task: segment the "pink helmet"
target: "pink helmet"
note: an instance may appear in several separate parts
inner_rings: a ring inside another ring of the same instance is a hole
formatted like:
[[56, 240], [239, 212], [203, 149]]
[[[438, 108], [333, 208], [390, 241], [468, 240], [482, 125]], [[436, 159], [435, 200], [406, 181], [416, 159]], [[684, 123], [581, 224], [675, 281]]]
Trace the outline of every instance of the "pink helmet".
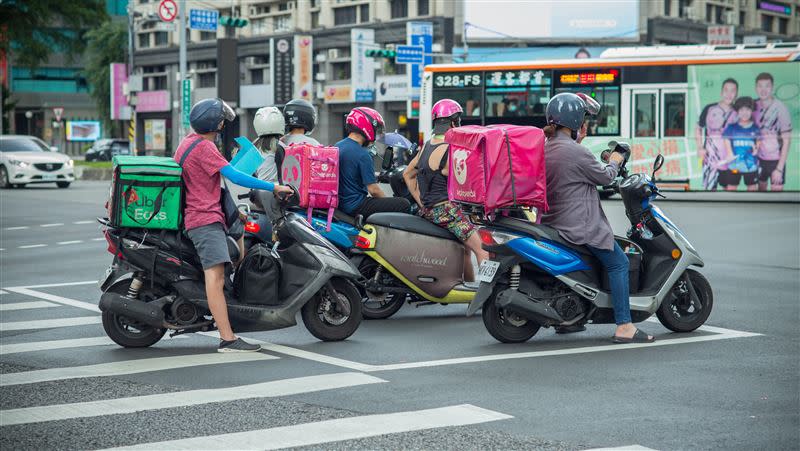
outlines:
[[452, 116], [463, 113], [463, 109], [456, 101], [449, 99], [442, 99], [435, 103], [432, 108], [432, 120], [434, 121], [438, 119], [451, 117]]
[[368, 107], [356, 107], [346, 116], [346, 125], [348, 130], [360, 133], [366, 138], [367, 142], [374, 142], [383, 135], [384, 131], [385, 123], [380, 113], [373, 109]]

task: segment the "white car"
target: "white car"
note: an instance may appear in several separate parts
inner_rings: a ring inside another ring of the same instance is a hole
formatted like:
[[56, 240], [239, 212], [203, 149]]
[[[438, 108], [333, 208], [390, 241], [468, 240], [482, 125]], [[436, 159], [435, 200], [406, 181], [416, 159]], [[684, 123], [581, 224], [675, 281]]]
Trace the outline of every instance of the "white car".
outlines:
[[57, 152], [55, 148], [50, 148], [40, 139], [32, 136], [20, 135], [2, 135], [0, 139], [0, 188], [21, 187], [30, 183], [56, 183], [59, 188], [67, 188], [74, 179], [74, 162], [67, 155]]

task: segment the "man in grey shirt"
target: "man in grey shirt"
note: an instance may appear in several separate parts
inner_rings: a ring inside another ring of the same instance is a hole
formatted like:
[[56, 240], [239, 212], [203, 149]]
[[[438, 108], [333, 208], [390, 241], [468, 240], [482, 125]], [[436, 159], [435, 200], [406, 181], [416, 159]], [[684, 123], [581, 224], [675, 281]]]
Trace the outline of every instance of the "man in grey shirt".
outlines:
[[582, 94], [562, 93], [553, 97], [548, 104], [546, 114], [548, 125], [544, 130], [548, 139], [545, 145], [545, 153], [548, 211], [542, 218], [543, 223], [556, 229], [562, 238], [576, 245], [586, 246], [605, 267], [608, 274], [615, 319], [617, 326], [613, 341], [617, 343], [640, 343], [653, 342], [654, 338], [637, 329], [632, 323], [629, 296], [629, 263], [628, 258], [614, 239], [613, 231], [602, 209], [597, 186], [612, 183], [625, 159], [624, 155], [613, 152], [608, 165], [601, 164], [588, 149], [579, 143], [586, 134], [585, 114], [597, 115], [601, 106], [592, 98]]

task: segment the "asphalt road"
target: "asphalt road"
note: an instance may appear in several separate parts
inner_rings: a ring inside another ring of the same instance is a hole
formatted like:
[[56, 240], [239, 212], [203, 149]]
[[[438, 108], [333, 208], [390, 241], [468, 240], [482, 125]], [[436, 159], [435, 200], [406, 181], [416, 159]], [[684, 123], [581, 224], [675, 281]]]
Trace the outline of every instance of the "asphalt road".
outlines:
[[[216, 354], [214, 337], [195, 335], [163, 340], [149, 349], [127, 350], [108, 343], [99, 321], [97, 279], [111, 260], [94, 218], [102, 214], [108, 183], [78, 181], [68, 190], [40, 187], [0, 191], [0, 446], [4, 449], [93, 449], [139, 445], [153, 449], [306, 446], [319, 449], [572, 449], [633, 446], [656, 449], [799, 449], [800, 437], [800, 204], [660, 202], [662, 209], [679, 225], [707, 261], [702, 271], [712, 283], [716, 303], [706, 329], [689, 334], [674, 334], [652, 321], [640, 326], [659, 338], [655, 345], [611, 347], [612, 326], [590, 326], [586, 333], [560, 337], [545, 329], [525, 345], [501, 345], [488, 335], [479, 317], [465, 318], [465, 306], [405, 307], [390, 320], [364, 322], [353, 338], [341, 343], [319, 343], [301, 326], [273, 332], [243, 334], [248, 338], [269, 342], [262, 353], [247, 356]], [[624, 232], [625, 220], [621, 202], [611, 200], [603, 205], [617, 232]]]

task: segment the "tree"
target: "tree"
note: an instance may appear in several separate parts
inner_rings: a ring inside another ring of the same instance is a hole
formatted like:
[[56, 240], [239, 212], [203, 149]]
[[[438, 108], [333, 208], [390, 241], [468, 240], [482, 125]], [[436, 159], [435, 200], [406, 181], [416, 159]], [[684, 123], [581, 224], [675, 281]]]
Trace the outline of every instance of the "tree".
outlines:
[[47, 60], [51, 52], [62, 52], [70, 58], [80, 55], [85, 48], [84, 31], [108, 20], [104, 0], [0, 0], [0, 48], [13, 56], [16, 65], [34, 69]]
[[105, 23], [87, 33], [87, 45], [85, 53], [86, 64], [84, 73], [91, 88], [90, 92], [97, 105], [98, 115], [102, 118], [105, 129], [110, 131], [110, 136], [116, 136], [114, 126], [116, 122], [110, 120], [110, 97], [111, 93], [110, 78], [110, 64], [124, 62], [126, 54], [127, 38], [127, 29], [124, 23], [107, 21]]

